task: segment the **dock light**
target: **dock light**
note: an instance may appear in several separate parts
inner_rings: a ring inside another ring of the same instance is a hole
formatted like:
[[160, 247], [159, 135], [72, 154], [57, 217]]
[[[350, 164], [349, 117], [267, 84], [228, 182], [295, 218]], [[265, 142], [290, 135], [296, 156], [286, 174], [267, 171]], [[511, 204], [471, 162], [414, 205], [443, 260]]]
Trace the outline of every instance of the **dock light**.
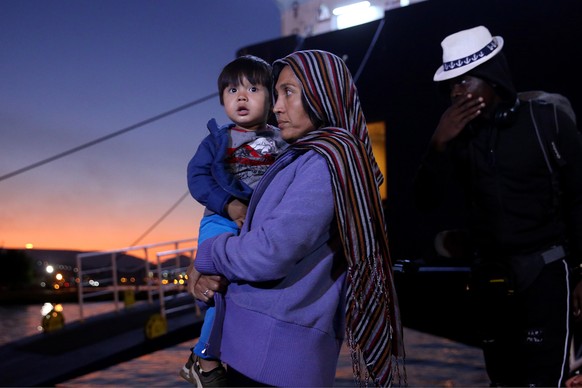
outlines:
[[53, 310], [53, 304], [51, 303], [44, 303], [42, 307], [40, 312], [42, 316], [44, 316], [48, 314], [49, 312]]

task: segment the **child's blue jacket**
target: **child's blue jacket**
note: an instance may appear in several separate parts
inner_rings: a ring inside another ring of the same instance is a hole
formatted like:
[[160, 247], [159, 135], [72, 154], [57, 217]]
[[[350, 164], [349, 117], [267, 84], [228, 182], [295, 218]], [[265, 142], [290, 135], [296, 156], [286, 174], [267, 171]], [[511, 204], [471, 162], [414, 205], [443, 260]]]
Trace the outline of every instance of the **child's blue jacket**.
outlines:
[[210, 119], [207, 125], [210, 134], [202, 141], [195, 154], [190, 161], [187, 168], [187, 175], [188, 187], [192, 197], [205, 206], [209, 210], [228, 219], [229, 217], [225, 209], [226, 205], [233, 197], [245, 203], [249, 201], [252, 191], [248, 185], [240, 181], [227, 171], [224, 161], [229, 140], [229, 129], [233, 127], [233, 122], [219, 127], [215, 119]]

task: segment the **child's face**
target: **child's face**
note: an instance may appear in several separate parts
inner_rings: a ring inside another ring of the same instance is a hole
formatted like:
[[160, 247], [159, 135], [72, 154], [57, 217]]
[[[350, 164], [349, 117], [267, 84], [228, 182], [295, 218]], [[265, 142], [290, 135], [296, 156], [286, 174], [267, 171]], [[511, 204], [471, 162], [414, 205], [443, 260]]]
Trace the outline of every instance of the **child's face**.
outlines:
[[225, 111], [230, 120], [235, 123], [238, 127], [249, 130], [255, 130], [265, 127], [270, 107], [270, 95], [268, 90], [262, 85], [254, 85], [250, 84], [246, 77], [243, 77], [242, 84], [236, 85], [229, 85], [223, 91], [223, 99]]

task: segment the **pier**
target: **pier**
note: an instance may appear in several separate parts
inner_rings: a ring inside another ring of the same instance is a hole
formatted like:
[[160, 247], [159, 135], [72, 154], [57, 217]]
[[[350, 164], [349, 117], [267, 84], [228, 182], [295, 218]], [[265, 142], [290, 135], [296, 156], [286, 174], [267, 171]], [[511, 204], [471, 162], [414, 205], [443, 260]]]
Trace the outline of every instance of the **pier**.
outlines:
[[52, 332], [41, 333], [12, 342], [0, 347], [0, 386], [50, 386], [142, 356], [149, 353], [191, 340], [198, 336], [204, 314], [197, 314], [193, 298], [185, 293], [165, 297], [165, 318], [161, 317], [159, 303], [149, 304], [144, 302], [122, 310], [104, 314], [69, 323]]
[[[177, 373], [187, 355], [187, 350], [199, 333], [203, 317], [197, 310], [192, 296], [186, 293], [184, 286], [175, 286], [172, 281], [164, 285], [155, 279], [179, 279], [185, 268], [184, 253], [190, 261], [195, 247], [181, 248], [171, 241], [172, 249], [150, 254], [156, 260], [141, 262], [148, 267], [143, 273], [154, 273], [158, 276], [148, 277], [152, 284], [140, 285], [140, 291], [147, 294], [133, 304], [124, 306], [121, 296], [128, 287], [115, 282], [110, 286], [99, 287], [97, 292], [90, 288], [80, 288], [78, 301], [81, 312], [81, 318], [53, 331], [38, 334], [0, 346], [0, 386], [52, 386], [90, 378], [111, 367], [115, 368], [130, 362], [137, 362], [148, 355], [180, 348], [179, 360], [164, 361], [155, 359], [156, 368], [165, 370], [168, 375], [160, 381], [181, 383]], [[398, 290], [404, 324], [413, 336], [407, 340], [406, 335], [408, 365], [414, 369], [428, 367], [433, 369], [427, 376], [455, 376], [451, 370], [457, 367], [463, 368], [465, 356], [455, 356], [459, 354], [472, 354], [470, 359], [475, 360], [467, 369], [484, 378], [479, 350], [472, 346], [468, 329], [466, 286], [468, 268], [464, 266], [433, 266], [397, 261], [394, 266], [396, 286]], [[115, 311], [83, 319], [83, 302], [94, 297], [110, 297], [116, 307]], [[340, 358], [336, 380], [336, 386], [353, 386], [349, 354], [344, 350]], [[116, 273], [118, 259], [127, 249], [108, 253], [112, 258], [105, 262], [105, 275], [115, 279], [110, 273]], [[168, 257], [174, 265], [162, 267], [161, 257]], [[92, 279], [104, 269], [90, 268]], [[91, 260], [92, 254], [79, 254], [80, 259]], [[437, 382], [441, 380], [417, 380], [420, 386], [429, 381]], [[416, 356], [410, 350], [415, 348], [422, 349]], [[111, 380], [110, 384], [125, 384]], [[138, 369], [136, 374], [147, 373]], [[78, 276], [83, 278], [85, 271]], [[426, 359], [427, 354], [434, 355]], [[79, 268], [84, 269], [79, 261]]]

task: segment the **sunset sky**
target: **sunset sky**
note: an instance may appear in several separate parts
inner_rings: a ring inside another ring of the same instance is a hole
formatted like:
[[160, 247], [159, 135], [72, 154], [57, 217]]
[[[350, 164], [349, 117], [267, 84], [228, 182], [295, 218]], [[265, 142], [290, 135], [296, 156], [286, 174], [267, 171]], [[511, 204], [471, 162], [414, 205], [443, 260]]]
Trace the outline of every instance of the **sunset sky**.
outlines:
[[[24, 168], [194, 101], [216, 93], [216, 79], [222, 67], [234, 58], [239, 48], [280, 37], [281, 26], [276, 0], [25, 0], [0, 0], [0, 178]], [[29, 243], [40, 249], [107, 250], [126, 247], [135, 242], [186, 193], [186, 165], [207, 132], [205, 123], [213, 116], [222, 124], [226, 119], [217, 96], [203, 103], [22, 173], [0, 180], [0, 248], [23, 248]], [[189, 196], [139, 243], [143, 244], [196, 237], [202, 208]]]

